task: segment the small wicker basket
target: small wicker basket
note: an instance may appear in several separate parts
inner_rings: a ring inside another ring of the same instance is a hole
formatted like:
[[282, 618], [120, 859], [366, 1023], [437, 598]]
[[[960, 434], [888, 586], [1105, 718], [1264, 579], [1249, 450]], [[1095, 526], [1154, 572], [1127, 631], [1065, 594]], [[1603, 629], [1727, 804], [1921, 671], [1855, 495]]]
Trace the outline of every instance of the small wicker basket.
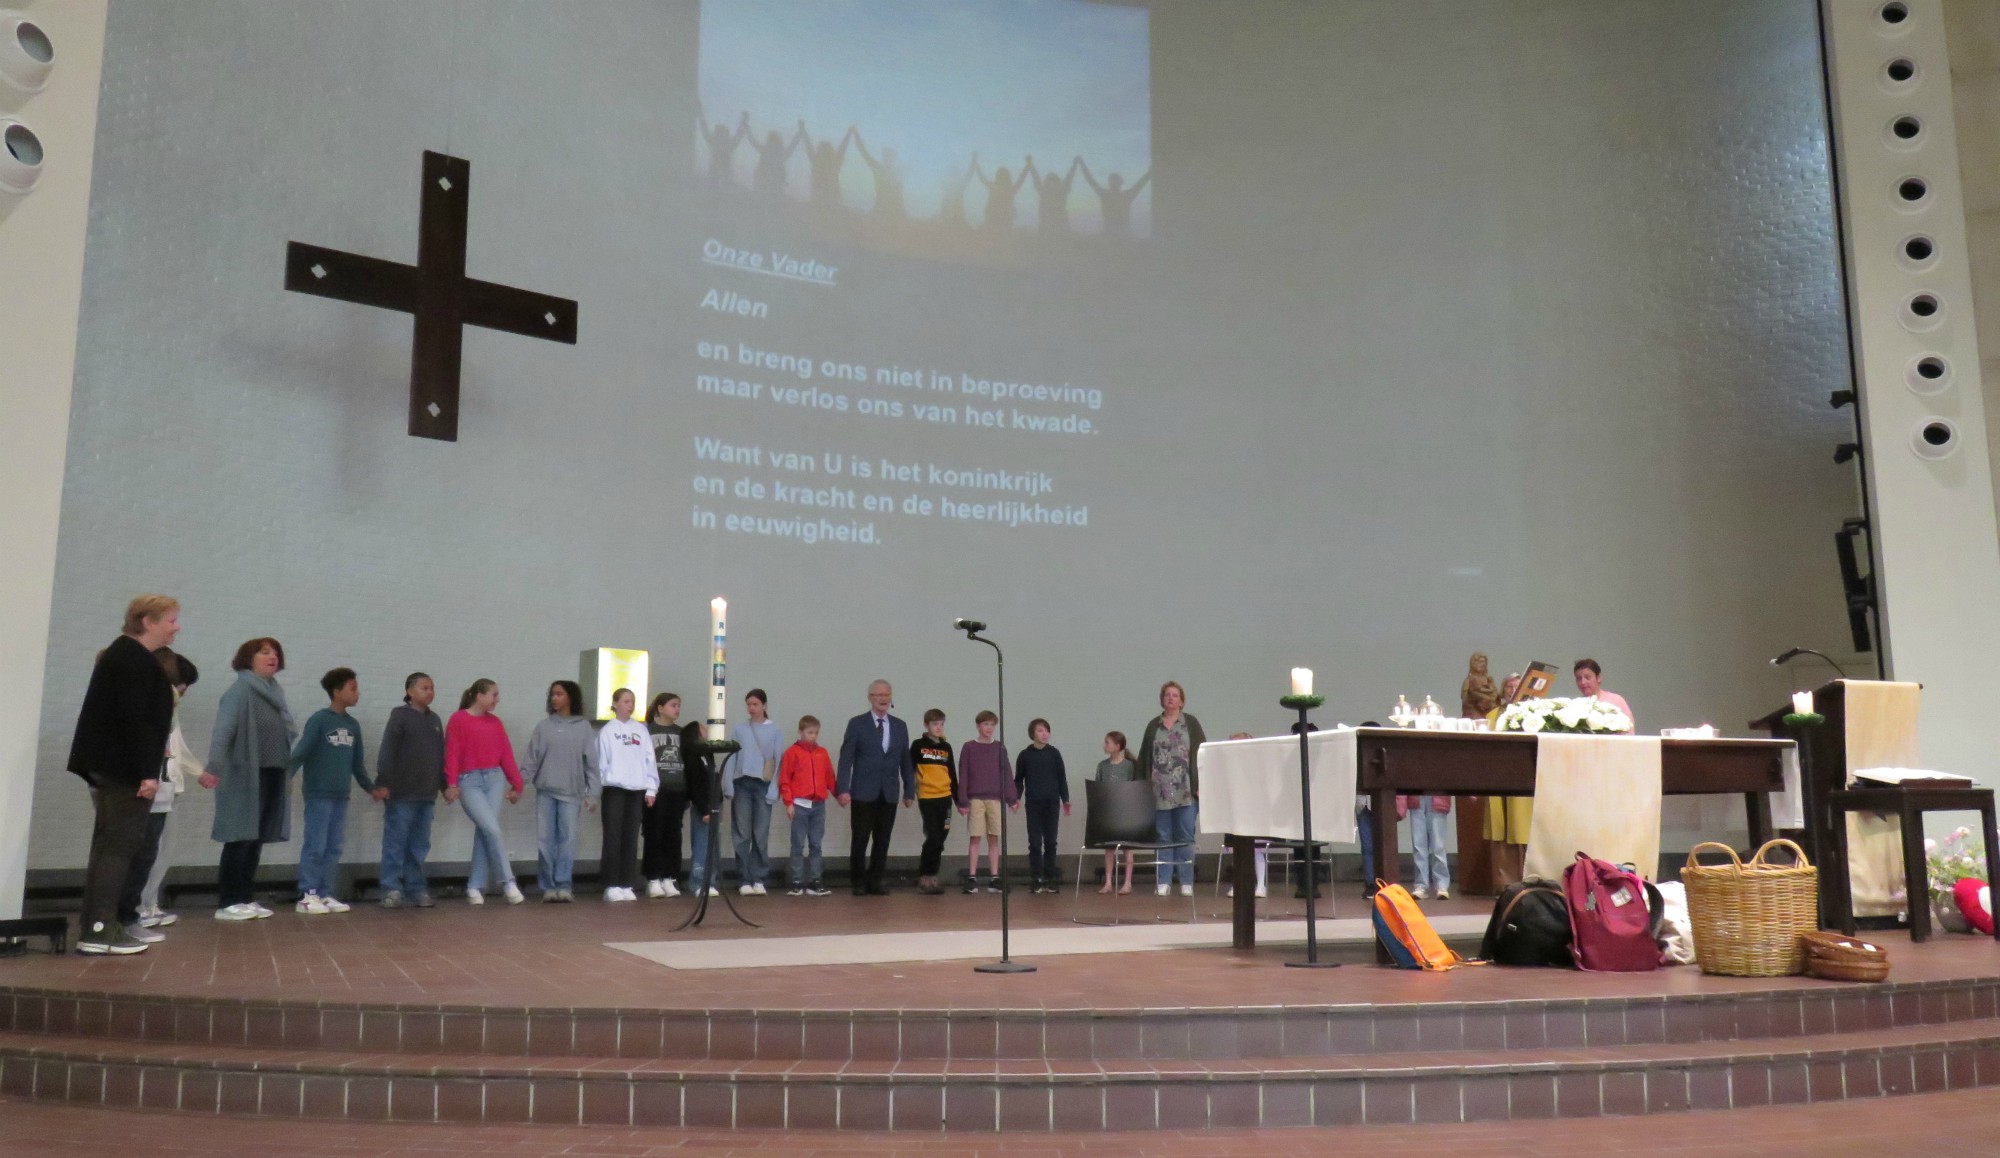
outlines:
[[[1767, 842], [1746, 864], [1726, 845], [1707, 841], [1694, 847], [1680, 876], [1687, 889], [1689, 911], [1697, 961], [1704, 973], [1737, 976], [1788, 976], [1804, 971], [1807, 954], [1800, 935], [1818, 931], [1818, 874], [1797, 844], [1781, 839]], [[1779, 845], [1791, 849], [1796, 865], [1766, 864], [1766, 854]], [[1705, 850], [1719, 850], [1729, 856], [1728, 865], [1702, 866], [1696, 857]]]
[[1834, 980], [1877, 982], [1887, 979], [1890, 969], [1888, 953], [1879, 946], [1835, 932], [1817, 931], [1801, 935], [1801, 943], [1807, 954], [1806, 970], [1812, 976]]

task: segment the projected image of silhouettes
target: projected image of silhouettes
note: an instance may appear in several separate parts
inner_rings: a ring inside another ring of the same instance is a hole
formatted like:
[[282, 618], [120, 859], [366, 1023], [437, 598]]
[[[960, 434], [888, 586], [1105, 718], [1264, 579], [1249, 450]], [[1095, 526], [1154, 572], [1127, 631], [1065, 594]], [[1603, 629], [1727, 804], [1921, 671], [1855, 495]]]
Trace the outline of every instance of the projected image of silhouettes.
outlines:
[[700, 26], [700, 114], [694, 137], [694, 164], [726, 212], [786, 212], [840, 237], [942, 256], [972, 256], [1056, 241], [1148, 237], [1152, 228], [1148, 11], [1144, 7], [1083, 0], [731, 0], [703, 5]]

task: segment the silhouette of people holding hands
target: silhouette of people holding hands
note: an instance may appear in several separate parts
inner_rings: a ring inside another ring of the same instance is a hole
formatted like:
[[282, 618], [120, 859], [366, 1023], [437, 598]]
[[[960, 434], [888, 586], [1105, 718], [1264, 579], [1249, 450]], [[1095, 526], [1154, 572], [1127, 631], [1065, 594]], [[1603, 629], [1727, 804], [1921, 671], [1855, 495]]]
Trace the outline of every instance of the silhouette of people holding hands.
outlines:
[[1121, 174], [1111, 173], [1102, 185], [1095, 179], [1086, 161], [1079, 155], [1074, 164], [1100, 199], [1104, 235], [1112, 236], [1130, 236], [1131, 209], [1136, 199], [1151, 178], [1150, 169], [1136, 182], [1127, 188]]
[[987, 178], [974, 153], [973, 174], [987, 188], [988, 196], [983, 224], [989, 229], [1011, 229], [1016, 223], [1016, 195], [1029, 178], [1025, 168], [1018, 177], [1012, 175], [1007, 167], [999, 167], [992, 178]]
[[698, 102], [697, 111], [698, 129], [707, 145], [709, 157], [708, 175], [712, 182], [722, 183], [734, 180], [733, 159], [736, 148], [751, 132], [749, 112], [745, 109], [738, 124], [733, 129], [720, 120], [711, 125], [706, 121], [705, 114]]
[[857, 130], [852, 126], [843, 134], [837, 148], [823, 139], [815, 142], [808, 131], [805, 122], [800, 119], [794, 139], [794, 144], [805, 143], [810, 167], [810, 201], [819, 208], [830, 209], [841, 207], [842, 202], [840, 179], [850, 142], [857, 138]]
[[[752, 175], [752, 190], [772, 198], [785, 196], [787, 183], [787, 165], [792, 152], [797, 147], [800, 138], [795, 136], [791, 142], [786, 142], [776, 130], [769, 130], [760, 143], [753, 135], [750, 139], [759, 156]], [[801, 122], [801, 136], [804, 130]]]
[[[883, 147], [880, 158], [872, 155], [857, 128], [850, 125], [849, 134], [863, 163], [871, 170], [875, 192], [875, 200], [871, 212], [882, 217], [901, 218], [906, 215], [904, 192], [905, 175], [898, 163], [896, 150], [892, 147]], [[959, 212], [962, 219], [963, 209], [962, 197], [965, 183], [962, 179], [959, 185]]]
[[1070, 232], [1068, 202], [1075, 177], [1083, 162], [1080, 156], [1075, 159], [1067, 172], [1061, 176], [1039, 173], [1031, 153], [1023, 170], [1023, 181], [1033, 181], [1039, 197], [1038, 210], [1038, 229], [1045, 234]]

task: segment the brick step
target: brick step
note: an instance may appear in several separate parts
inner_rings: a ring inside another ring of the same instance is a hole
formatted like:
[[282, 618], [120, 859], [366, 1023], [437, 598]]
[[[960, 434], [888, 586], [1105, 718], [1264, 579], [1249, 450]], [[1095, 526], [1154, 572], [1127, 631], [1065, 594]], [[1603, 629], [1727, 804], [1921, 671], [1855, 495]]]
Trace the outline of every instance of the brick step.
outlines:
[[448, 1006], [159, 997], [0, 986], [0, 1030], [201, 1045], [520, 1058], [524, 1057], [797, 1061], [1206, 1059], [1365, 1056], [1403, 1052], [1624, 1046], [1795, 1038], [1921, 1025], [1944, 1025], [2000, 1016], [2000, 977], [1857, 986], [1801, 981], [1774, 988], [1678, 995], [1395, 1004], [1104, 1009], [702, 1010]]
[[1568, 1049], [1515, 1049], [1474, 1061], [1461, 1052], [1391, 1053], [1363, 1058], [1025, 1062], [693, 1061], [583, 1059], [501, 1062], [487, 1055], [362, 1053], [103, 1040], [51, 1034], [0, 1033], [0, 1093], [36, 1099], [198, 1112], [336, 1119], [813, 1129], [981, 1130], [1122, 1129], [1335, 1125], [1614, 1115], [1872, 1097], [2000, 1084], [2000, 1018], [1956, 1024], [1719, 1043]]

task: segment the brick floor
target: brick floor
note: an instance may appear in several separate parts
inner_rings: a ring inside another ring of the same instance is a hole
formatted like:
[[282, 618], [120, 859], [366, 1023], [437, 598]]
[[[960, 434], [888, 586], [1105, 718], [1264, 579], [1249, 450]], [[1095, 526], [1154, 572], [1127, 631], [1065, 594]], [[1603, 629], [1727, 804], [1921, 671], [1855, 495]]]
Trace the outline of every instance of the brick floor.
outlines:
[[1491, 1158], [1584, 1158], [1607, 1154], [1825, 1158], [1893, 1153], [1980, 1154], [2000, 1135], [2000, 1088], [1817, 1105], [1590, 1120], [1302, 1130], [1214, 1130], [1136, 1134], [906, 1135], [801, 1131], [762, 1134], [571, 1127], [414, 1125], [271, 1121], [242, 1117], [149, 1113], [33, 1103], [0, 1096], [0, 1155], [284, 1153], [289, 1158], [367, 1158], [406, 1155], [434, 1158], [480, 1155], [525, 1158], [596, 1155], [647, 1156], [703, 1155], [720, 1158], [784, 1155], [864, 1156], [919, 1152], [927, 1158], [973, 1158], [984, 1153], [1043, 1158], [1192, 1158], [1240, 1154], [1271, 1158], [1319, 1158], [1326, 1154], [1460, 1154]]
[[[710, 972], [675, 972], [606, 946], [604, 942], [991, 927], [997, 924], [998, 897], [924, 897], [905, 892], [886, 898], [739, 898], [763, 929], [748, 929], [717, 910], [701, 930], [672, 932], [690, 906], [687, 900], [608, 906], [591, 899], [567, 906], [442, 903], [435, 909], [386, 911], [360, 904], [349, 914], [308, 917], [285, 911], [268, 920], [235, 924], [213, 922], [207, 909], [186, 908], [165, 942], [133, 958], [32, 955], [0, 963], [0, 984], [120, 993], [382, 1003], [578, 1008], [1009, 1009], [1113, 1009], [1434, 1002], [1746, 992], [1812, 985], [1839, 990], [1837, 982], [1707, 977], [1691, 966], [1638, 975], [1485, 968], [1430, 974], [1366, 967], [1319, 971], [1278, 967], [1302, 952], [1297, 946], [1265, 946], [1245, 954], [1225, 948], [1050, 957], [1032, 975], [975, 975], [966, 961], [758, 969], [753, 985]], [[1891, 932], [1870, 936], [1890, 950], [1897, 982], [2000, 975], [2000, 946], [1989, 939], [1944, 935], [1921, 947]], [[1013, 911], [1022, 926], [1070, 927], [1071, 898], [1019, 894]], [[1482, 912], [1491, 900], [1456, 897], [1435, 912]], [[1220, 921], [1229, 902], [1204, 890], [1196, 909]], [[1350, 884], [1339, 897], [1342, 916], [1359, 915], [1363, 906]], [[1141, 895], [1119, 899], [1144, 913], [1156, 900]], [[1344, 952], [1357, 965], [1373, 960], [1367, 949]], [[1087, 911], [1108, 902], [1087, 891]], [[1187, 912], [1177, 897], [1160, 911]]]

